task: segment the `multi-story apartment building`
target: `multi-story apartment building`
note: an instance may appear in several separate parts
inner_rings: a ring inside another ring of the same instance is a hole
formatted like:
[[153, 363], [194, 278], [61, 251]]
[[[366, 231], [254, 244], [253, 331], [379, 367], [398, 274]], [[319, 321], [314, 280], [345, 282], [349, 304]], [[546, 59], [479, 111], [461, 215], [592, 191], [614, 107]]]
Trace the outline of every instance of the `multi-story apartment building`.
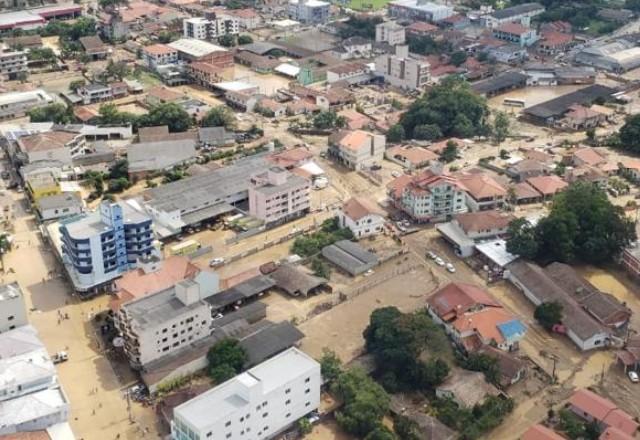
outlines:
[[375, 63], [375, 68], [378, 73], [382, 75], [387, 82], [395, 86], [407, 89], [421, 89], [426, 85], [430, 78], [430, 66], [428, 62], [415, 59], [409, 56], [408, 46], [404, 45], [397, 45], [395, 54], [385, 54], [376, 58]]
[[26, 115], [26, 113], [33, 109], [47, 105], [53, 102], [53, 98], [48, 93], [41, 89], [34, 90], [23, 92], [14, 92], [2, 93], [0, 96], [0, 120], [18, 118]]
[[251, 8], [244, 9], [230, 9], [224, 12], [224, 15], [231, 16], [237, 19], [239, 23], [241, 29], [251, 30], [259, 27], [262, 21], [261, 17], [255, 9]]
[[184, 279], [173, 286], [155, 293], [144, 296], [121, 305], [116, 321], [117, 327], [124, 340], [124, 349], [133, 368], [141, 368], [153, 361], [168, 355], [194, 342], [207, 337], [211, 334], [212, 319], [210, 306], [204, 299], [218, 292], [218, 278], [215, 273], [201, 272], [193, 278]]
[[272, 439], [299, 419], [318, 408], [320, 400], [320, 388], [321, 380], [319, 363], [296, 348], [291, 348], [286, 351], [229, 380], [175, 408], [171, 425], [171, 439], [176, 440], [211, 440]]
[[392, 46], [405, 43], [405, 28], [394, 21], [386, 21], [388, 22], [383, 22], [376, 25], [376, 42], [387, 43]]
[[524, 3], [511, 7], [497, 10], [485, 16], [481, 19], [481, 23], [486, 27], [490, 28], [494, 28], [503, 24], [517, 22], [525, 26], [529, 26], [532, 18], [544, 12], [545, 10], [544, 6], [538, 3]]
[[[24, 295], [17, 282], [8, 284], [0, 285], [0, 333], [14, 329], [28, 324]], [[0, 401], [2, 397], [0, 394]]]
[[536, 30], [522, 25], [518, 23], [506, 23], [493, 28], [493, 34], [494, 38], [516, 44], [521, 47], [527, 47], [533, 45], [538, 39]]
[[207, 17], [194, 17], [183, 20], [183, 34], [185, 38], [192, 38], [200, 40], [213, 40], [224, 35], [235, 35], [239, 33], [239, 21], [236, 17], [229, 15], [214, 14]]
[[228, 50], [220, 46], [210, 43], [206, 41], [194, 38], [184, 38], [168, 44], [168, 46], [178, 51], [178, 55], [179, 59], [190, 63], [195, 61], [206, 62], [221, 68], [233, 67], [233, 54]]
[[449, 6], [422, 0], [397, 0], [389, 3], [389, 14], [393, 17], [431, 22], [436, 22], [456, 14], [453, 8]]
[[268, 225], [285, 222], [308, 213], [310, 209], [310, 181], [279, 167], [272, 167], [261, 173], [253, 175], [250, 180], [249, 193], [249, 210], [250, 214], [262, 220]]
[[374, 134], [360, 130], [351, 131], [347, 130], [343, 130], [334, 134], [329, 137], [329, 155], [342, 163], [347, 167], [354, 170], [360, 170], [381, 162], [383, 159], [386, 142], [385, 136]]
[[466, 194], [461, 184], [453, 177], [441, 174], [437, 174], [430, 170], [427, 170], [415, 176], [404, 175], [397, 178], [388, 185], [389, 195], [395, 206], [405, 212], [415, 220], [420, 222], [441, 221], [447, 220], [453, 215], [467, 211], [466, 200]]
[[177, 63], [178, 59], [178, 51], [165, 44], [156, 44], [143, 47], [142, 57], [145, 64], [150, 70], [156, 70], [158, 66]]
[[76, 289], [80, 292], [94, 291], [100, 288], [109, 289], [113, 280], [129, 269], [136, 267], [138, 258], [151, 255], [154, 248], [152, 244], [153, 238], [151, 218], [141, 213], [125, 203], [112, 203], [104, 200], [97, 211], [62, 220], [59, 228], [60, 234], [62, 258], [68, 273]]
[[27, 51], [9, 51], [0, 52], [0, 75], [6, 80], [14, 80], [19, 79], [20, 75], [28, 73], [27, 60]]
[[324, 23], [328, 20], [330, 12], [330, 3], [319, 0], [289, 0], [288, 7], [288, 14], [291, 19], [307, 24], [317, 24]]
[[66, 165], [71, 165], [73, 158], [80, 156], [85, 153], [86, 145], [86, 140], [84, 135], [74, 132], [59, 130], [54, 130], [21, 137], [16, 140], [16, 150], [14, 155], [17, 162], [25, 164], [43, 160], [53, 160], [58, 161]]

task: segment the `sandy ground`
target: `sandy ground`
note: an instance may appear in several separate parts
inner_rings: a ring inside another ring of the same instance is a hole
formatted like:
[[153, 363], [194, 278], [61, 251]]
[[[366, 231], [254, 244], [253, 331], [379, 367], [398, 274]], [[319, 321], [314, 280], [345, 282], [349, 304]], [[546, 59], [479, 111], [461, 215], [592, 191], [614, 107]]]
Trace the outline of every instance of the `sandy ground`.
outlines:
[[[25, 293], [30, 323], [37, 328], [40, 336], [50, 353], [67, 349], [70, 360], [58, 366], [59, 379], [70, 401], [71, 409], [70, 423], [77, 439], [113, 439], [119, 434], [124, 439], [138, 439], [142, 437], [138, 429], [145, 426], [155, 433], [155, 417], [152, 411], [137, 404], [132, 404], [132, 413], [135, 423], [129, 423], [126, 403], [121, 390], [132, 381], [118, 378], [99, 348], [96, 336], [88, 319], [92, 313], [106, 308], [108, 297], [104, 296], [85, 302], [81, 302], [70, 296], [71, 289], [60, 277], [48, 278], [48, 272], [59, 270], [49, 248], [43, 247], [32, 216], [25, 213], [21, 205], [16, 208], [15, 237], [15, 247], [5, 258], [6, 267], [14, 269], [16, 273], [3, 276], [3, 282], [17, 280]], [[58, 312], [69, 314], [69, 319], [60, 321]], [[22, 202], [22, 195], [15, 198]], [[92, 392], [95, 387], [98, 391]]]
[[293, 79], [276, 74], [263, 74], [256, 72], [245, 66], [237, 64], [234, 67], [234, 74], [233, 79], [236, 81], [243, 81], [258, 86], [260, 93], [271, 95], [281, 88], [288, 88], [288, 85]]

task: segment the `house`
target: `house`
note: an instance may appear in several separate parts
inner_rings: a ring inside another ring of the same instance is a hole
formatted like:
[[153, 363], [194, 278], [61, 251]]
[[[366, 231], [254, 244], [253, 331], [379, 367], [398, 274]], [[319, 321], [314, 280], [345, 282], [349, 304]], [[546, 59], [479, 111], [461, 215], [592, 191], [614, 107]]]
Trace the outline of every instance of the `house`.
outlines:
[[295, 348], [291, 348], [245, 372], [186, 402], [174, 409], [171, 426], [172, 438], [179, 439], [196, 436], [203, 439], [210, 433], [216, 433], [230, 440], [245, 438], [245, 432], [260, 438], [273, 438], [300, 419], [311, 412], [317, 410], [320, 404], [320, 389], [321, 383], [320, 364], [309, 356]]
[[456, 255], [465, 258], [474, 254], [476, 243], [506, 236], [510, 222], [515, 218], [513, 216], [502, 214], [497, 211], [484, 211], [464, 213], [455, 215], [452, 221], [436, 225], [436, 228], [443, 238], [453, 246]]
[[581, 306], [571, 293], [566, 291], [542, 268], [533, 263], [520, 260], [508, 265], [504, 276], [516, 287], [536, 306], [546, 302], [559, 302], [563, 307], [563, 316], [562, 325], [557, 330], [567, 335], [581, 351], [585, 351], [607, 346], [610, 342], [612, 334], [611, 329], [599, 322], [587, 311]]
[[582, 166], [597, 166], [606, 163], [607, 161], [606, 157], [602, 155], [599, 151], [593, 148], [589, 147], [582, 147], [584, 148], [579, 148], [569, 153], [568, 158], [570, 164], [577, 167]]
[[453, 215], [467, 211], [465, 189], [456, 178], [448, 175], [434, 173], [429, 169], [414, 176], [404, 175], [398, 177], [387, 185], [388, 194], [395, 206], [407, 214], [416, 221], [423, 222], [448, 220]]
[[549, 166], [539, 160], [533, 159], [523, 159], [509, 166], [506, 170], [507, 174], [517, 182], [523, 182], [532, 177], [537, 177], [548, 174], [551, 170]]
[[348, 130], [342, 130], [329, 136], [329, 147], [328, 154], [333, 158], [352, 170], [359, 170], [367, 168], [382, 161], [385, 148], [385, 136], [370, 133], [365, 131], [359, 130], [352, 131]]
[[493, 37], [503, 41], [506, 41], [517, 45], [521, 47], [528, 47], [534, 44], [538, 39], [536, 30], [524, 26], [518, 23], [513, 22], [502, 24], [493, 28]]
[[516, 44], [507, 43], [509, 44], [494, 45], [488, 46], [485, 50], [489, 57], [497, 62], [512, 65], [525, 61], [528, 57], [528, 53], [526, 48]]
[[420, 439], [439, 440], [456, 440], [458, 433], [442, 423], [435, 417], [424, 412], [420, 407], [416, 407], [412, 405], [413, 399], [406, 395], [397, 393], [390, 396], [390, 405], [389, 409], [392, 415], [406, 417], [415, 423], [417, 427], [417, 431]]
[[106, 58], [110, 51], [109, 47], [101, 40], [99, 36], [95, 35], [93, 36], [87, 36], [79, 38], [79, 41], [83, 48], [86, 55], [90, 57], [91, 60], [95, 60], [102, 59]]
[[600, 429], [614, 428], [633, 438], [635, 437], [640, 425], [633, 417], [609, 400], [587, 389], [578, 389], [571, 397], [568, 404], [569, 410], [579, 417], [587, 422], [596, 422]]
[[59, 130], [54, 130], [20, 137], [16, 141], [17, 150], [16, 157], [22, 164], [26, 164], [44, 160], [55, 160], [67, 165], [71, 165], [72, 158], [80, 156], [84, 153], [86, 145], [85, 137], [80, 134], [74, 132]]
[[111, 88], [108, 84], [92, 83], [80, 87], [76, 91], [77, 95], [79, 96], [83, 104], [87, 105], [88, 104], [107, 101], [113, 99]]
[[194, 159], [197, 154], [195, 146], [196, 142], [192, 139], [185, 139], [181, 140], [164, 140], [152, 142], [144, 142], [132, 144], [127, 147], [127, 157], [129, 165], [129, 175], [131, 179], [135, 180], [144, 178], [151, 173], [158, 171], [168, 170], [180, 165], [185, 164]]
[[616, 357], [619, 362], [623, 364], [626, 373], [629, 369], [637, 371], [640, 367], [640, 336], [634, 335], [636, 336], [630, 336], [628, 337], [623, 349], [619, 350], [616, 354]]
[[495, 359], [496, 359], [499, 373], [498, 383], [502, 389], [505, 389], [521, 380], [526, 375], [526, 363], [512, 354], [496, 348], [490, 345], [486, 345], [478, 350], [478, 354], [483, 354]]
[[346, 120], [346, 127], [351, 130], [365, 130], [370, 128], [373, 124], [373, 120], [368, 116], [355, 110], [351, 109], [345, 109], [338, 112], [338, 116], [343, 116]]
[[300, 146], [290, 149], [288, 149], [277, 152], [270, 155], [269, 160], [279, 167], [290, 170], [301, 166], [311, 162], [314, 156], [306, 147]]
[[254, 112], [255, 111], [264, 115], [264, 116], [271, 117], [278, 119], [286, 116], [286, 104], [278, 102], [270, 98], [265, 97], [259, 100], [254, 108]]
[[185, 99], [184, 94], [170, 89], [164, 86], [157, 86], [148, 90], [145, 99], [146, 103], [150, 106], [172, 102], [176, 102]]
[[565, 440], [565, 437], [558, 434], [554, 431], [540, 424], [535, 424], [530, 427], [523, 435], [519, 440]]
[[84, 210], [84, 203], [82, 199], [78, 194], [72, 193], [63, 193], [39, 198], [36, 204], [38, 215], [41, 221], [46, 221], [58, 219], [74, 215], [81, 214]]
[[151, 70], [156, 70], [160, 66], [178, 63], [178, 51], [175, 49], [165, 44], [155, 44], [153, 45], [145, 46], [142, 50], [142, 58], [145, 66]]
[[367, 199], [359, 197], [353, 197], [344, 203], [338, 214], [339, 223], [341, 228], [349, 228], [356, 239], [378, 234], [384, 231], [385, 217], [384, 212], [373, 203]]
[[605, 121], [605, 115], [585, 106], [576, 104], [571, 106], [565, 114], [562, 120], [559, 121], [560, 125], [578, 131], [596, 127]]
[[385, 158], [401, 165], [408, 170], [413, 171], [430, 166], [438, 161], [439, 156], [435, 153], [425, 148], [411, 145], [398, 145], [385, 150]]
[[572, 46], [574, 39], [573, 34], [554, 31], [543, 31], [537, 45], [537, 51], [544, 55], [554, 56], [566, 52]]
[[310, 181], [291, 172], [281, 167], [273, 166], [265, 171], [250, 176], [250, 183], [248, 192], [249, 202], [249, 213], [269, 226], [284, 223], [305, 215], [310, 212]]
[[482, 173], [471, 173], [458, 175], [458, 180], [465, 189], [466, 195], [466, 203], [470, 211], [478, 211], [496, 209], [502, 206], [505, 200], [508, 191], [505, 188], [489, 175]]
[[483, 373], [465, 370], [459, 368], [455, 368], [444, 381], [443, 383], [437, 386], [435, 391], [436, 397], [446, 399], [451, 399], [463, 408], [473, 408], [475, 405], [480, 404], [489, 396], [496, 396], [500, 395], [500, 391], [485, 380]]
[[526, 204], [541, 203], [544, 199], [542, 195], [534, 188], [526, 182], [521, 182], [511, 186], [512, 190], [512, 194], [513, 198], [509, 201], [518, 205], [522, 204]]
[[542, 195], [543, 199], [548, 200], [565, 189], [568, 185], [568, 183], [556, 175], [549, 175], [545, 176], [541, 176], [528, 178], [525, 182]]
[[341, 240], [333, 244], [326, 246], [322, 249], [322, 256], [343, 271], [353, 276], [356, 276], [367, 272], [378, 264], [378, 259], [376, 255], [364, 249], [357, 243], [347, 240]]

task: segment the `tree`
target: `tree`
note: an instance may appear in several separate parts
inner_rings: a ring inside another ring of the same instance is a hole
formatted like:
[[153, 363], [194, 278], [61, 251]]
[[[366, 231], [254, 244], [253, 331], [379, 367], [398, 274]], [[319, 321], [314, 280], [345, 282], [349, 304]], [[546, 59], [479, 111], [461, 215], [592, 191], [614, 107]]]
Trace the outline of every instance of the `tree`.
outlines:
[[169, 102], [171, 103], [163, 103], [152, 107], [149, 113], [140, 117], [138, 125], [142, 127], [167, 125], [170, 132], [183, 132], [188, 130], [192, 124], [192, 119], [190, 116], [182, 107], [175, 103]]
[[461, 65], [466, 62], [467, 58], [467, 53], [463, 51], [457, 51], [453, 53], [452, 52], [450, 59], [450, 63], [457, 67]]
[[399, 438], [403, 440], [421, 440], [421, 436], [418, 424], [410, 419], [401, 415], [397, 415], [394, 419], [393, 429]]
[[31, 61], [36, 61], [45, 62], [51, 64], [55, 63], [56, 57], [55, 52], [50, 48], [31, 48], [27, 54], [27, 58]]
[[495, 116], [494, 121], [494, 125], [493, 130], [494, 138], [497, 143], [503, 142], [509, 134], [509, 130], [510, 122], [507, 114], [501, 111], [498, 111]]
[[108, 183], [108, 187], [107, 191], [110, 193], [119, 193], [125, 190], [130, 187], [130, 183], [127, 177], [120, 177], [115, 179], [110, 179]]
[[432, 141], [442, 137], [442, 133], [440, 129], [437, 125], [433, 124], [424, 124], [417, 126], [414, 130], [414, 137], [415, 139]]
[[91, 171], [91, 170], [85, 173], [85, 178], [88, 183], [95, 189], [93, 193], [95, 197], [101, 197], [104, 191], [104, 177], [102, 173], [97, 171]]
[[376, 25], [382, 22], [383, 18], [378, 16], [356, 15], [351, 15], [348, 20], [342, 22], [338, 32], [341, 39], [346, 39], [355, 36], [357, 36], [372, 40], [375, 39], [376, 31]]
[[207, 354], [208, 366], [210, 376], [219, 383], [241, 372], [244, 365], [248, 358], [246, 351], [240, 344], [238, 340], [229, 338], [221, 340], [214, 345]]
[[41, 107], [32, 109], [28, 113], [31, 122], [53, 122], [57, 124], [66, 124], [71, 123], [74, 118], [71, 109], [62, 103], [54, 103]]
[[396, 435], [385, 426], [380, 424], [377, 428], [370, 432], [363, 440], [397, 440]]
[[202, 127], [233, 127], [235, 123], [235, 116], [231, 110], [227, 106], [222, 105], [211, 108], [207, 113], [202, 119], [200, 123]]
[[488, 111], [486, 100], [473, 92], [468, 83], [457, 77], [448, 77], [432, 88], [410, 105], [408, 110], [402, 115], [400, 122], [404, 127], [407, 138], [416, 138], [414, 130], [421, 125], [434, 125], [440, 130], [443, 136], [450, 136], [467, 137], [485, 133], [487, 129], [486, 122]]
[[562, 304], [555, 302], [544, 302], [537, 306], [534, 312], [534, 317], [545, 329], [550, 330], [556, 325], [562, 322], [563, 312], [563, 308]]
[[585, 133], [589, 142], [592, 143], [596, 142], [595, 141], [596, 135], [596, 131], [594, 127], [587, 129]]
[[75, 80], [70, 82], [69, 84], [69, 88], [70, 90], [75, 92], [80, 88], [85, 86], [86, 85], [86, 81], [83, 79], [78, 79], [80, 80]]
[[487, 382], [498, 385], [500, 380], [500, 370], [498, 364], [498, 358], [484, 353], [479, 354], [475, 353], [472, 353], [461, 362], [462, 367], [468, 370], [474, 371], [478, 371], [483, 373]]
[[102, 104], [99, 109], [99, 123], [105, 125], [128, 125], [137, 126], [139, 120], [139, 116], [126, 112], [120, 112], [115, 104], [109, 103], [105, 104]]
[[105, 70], [104, 74], [106, 77], [105, 79], [115, 78], [119, 81], [121, 81], [127, 76], [131, 73], [131, 70], [126, 63], [120, 61], [118, 62], [114, 62], [113, 59], [110, 59]]
[[325, 347], [323, 350], [323, 354], [320, 360], [321, 369], [321, 373], [324, 381], [331, 383], [339, 376], [342, 371], [341, 365], [341, 361], [338, 357], [335, 352]]
[[391, 143], [396, 143], [400, 142], [404, 139], [405, 135], [404, 127], [403, 126], [399, 124], [395, 124], [389, 129], [386, 136], [387, 136], [387, 141]]
[[128, 3], [127, 0], [99, 0], [98, 4], [101, 8], [105, 9], [111, 7], [113, 7], [126, 4]]
[[458, 155], [458, 147], [456, 142], [450, 140], [447, 143], [440, 156], [439, 160], [446, 163], [449, 163], [457, 159]]
[[247, 35], [240, 35], [237, 40], [238, 45], [244, 45], [253, 43], [253, 39], [251, 36]]
[[307, 417], [303, 417], [297, 420], [297, 427], [300, 434], [304, 436], [312, 432], [313, 428], [311, 423]]
[[327, 264], [323, 262], [320, 258], [314, 258], [311, 263], [311, 268], [316, 276], [327, 279], [330, 277], [331, 270]]
[[520, 256], [527, 259], [532, 259], [536, 258], [538, 251], [538, 246], [535, 228], [526, 218], [517, 218], [510, 223], [508, 229], [507, 250], [509, 253]]
[[128, 178], [129, 174], [128, 169], [129, 171], [129, 165], [127, 159], [119, 159], [110, 167], [109, 172], [109, 177], [112, 179], [124, 178]]
[[5, 268], [4, 261], [4, 255], [9, 251], [11, 247], [11, 243], [10, 243], [8, 234], [6, 233], [0, 233], [0, 263], [2, 267], [2, 269], [3, 273]]
[[559, 426], [560, 430], [564, 432], [570, 439], [577, 439], [582, 438], [585, 434], [585, 427], [583, 422], [573, 413], [566, 409], [562, 409], [559, 413], [559, 420], [560, 418]]
[[342, 116], [337, 115], [336, 111], [330, 110], [322, 111], [316, 114], [312, 119], [312, 123], [315, 128], [325, 130], [335, 128], [343, 128], [346, 124], [346, 119]]
[[635, 114], [627, 117], [624, 125], [620, 128], [619, 133], [620, 147], [621, 149], [636, 153], [640, 153], [640, 114]]
[[226, 34], [219, 37], [218, 38], [218, 42], [221, 46], [226, 47], [232, 47], [236, 45], [236, 39], [235, 35], [230, 34]]

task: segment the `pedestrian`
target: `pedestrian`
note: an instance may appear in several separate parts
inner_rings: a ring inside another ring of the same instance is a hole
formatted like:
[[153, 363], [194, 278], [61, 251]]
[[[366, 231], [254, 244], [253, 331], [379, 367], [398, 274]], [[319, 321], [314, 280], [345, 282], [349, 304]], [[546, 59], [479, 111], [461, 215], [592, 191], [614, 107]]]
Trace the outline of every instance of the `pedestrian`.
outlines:
[[92, 415], [95, 415], [95, 409], [92, 410]]
[[61, 322], [59, 318], [58, 320], [58, 324], [59, 326]]

